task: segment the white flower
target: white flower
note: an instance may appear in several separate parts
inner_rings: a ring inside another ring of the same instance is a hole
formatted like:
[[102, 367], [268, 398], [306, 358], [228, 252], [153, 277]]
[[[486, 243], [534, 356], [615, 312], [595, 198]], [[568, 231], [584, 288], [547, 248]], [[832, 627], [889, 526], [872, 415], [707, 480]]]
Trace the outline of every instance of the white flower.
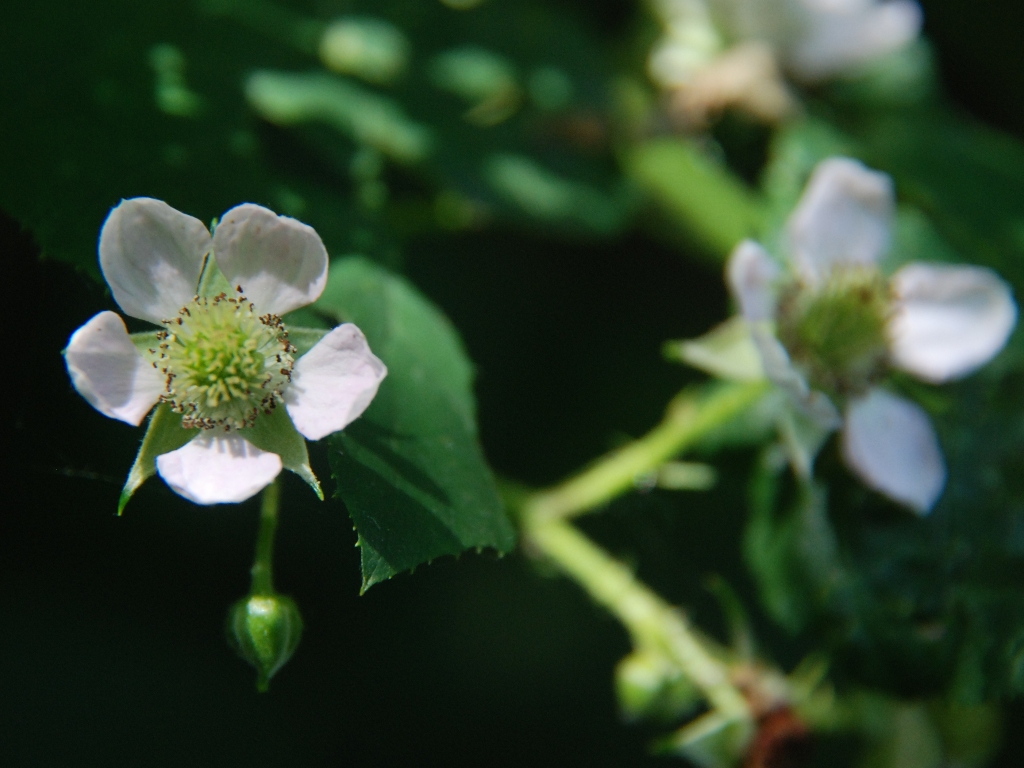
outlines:
[[771, 45], [785, 68], [801, 81], [814, 82], [843, 74], [902, 47], [918, 35], [922, 21], [921, 8], [915, 0], [710, 0], [712, 14], [734, 39], [763, 41]]
[[303, 332], [314, 345], [301, 357], [280, 316], [316, 301], [326, 285], [328, 257], [321, 240], [311, 227], [253, 204], [242, 204], [225, 213], [212, 237], [203, 223], [155, 199], [134, 197], [113, 208], [103, 226], [99, 243], [100, 267], [116, 302], [127, 315], [162, 326], [160, 332], [129, 335], [121, 318], [111, 311], [100, 312], [72, 335], [65, 351], [66, 365], [76, 390], [102, 414], [137, 426], [159, 402], [121, 503], [155, 470], [179, 494], [199, 504], [241, 502], [273, 482], [283, 466], [298, 472], [319, 492], [301, 437], [316, 440], [345, 427], [367, 408], [386, 373], [385, 365], [371, 352], [361, 331], [349, 323], [328, 332]]
[[653, 7], [665, 26], [665, 33], [653, 49], [648, 63], [651, 76], [659, 85], [676, 91], [679, 109], [688, 113], [691, 122], [701, 122], [708, 115], [732, 104], [766, 121], [779, 120], [795, 107], [778, 70], [783, 69], [799, 82], [814, 83], [849, 73], [882, 56], [897, 51], [918, 36], [923, 18], [916, 0], [653, 0]]
[[787, 225], [790, 275], [784, 273], [759, 243], [743, 241], [731, 255], [726, 276], [758, 348], [766, 375], [791, 393], [803, 410], [825, 429], [842, 428], [842, 451], [847, 464], [869, 486], [923, 515], [931, 510], [944, 488], [946, 471], [938, 441], [927, 415], [919, 406], [879, 386], [890, 366], [935, 385], [965, 376], [991, 359], [1005, 344], [1016, 322], [1017, 310], [1008, 285], [992, 271], [981, 267], [912, 263], [901, 268], [886, 282], [877, 263], [888, 248], [894, 196], [890, 178], [851, 159], [833, 158], [819, 163]]

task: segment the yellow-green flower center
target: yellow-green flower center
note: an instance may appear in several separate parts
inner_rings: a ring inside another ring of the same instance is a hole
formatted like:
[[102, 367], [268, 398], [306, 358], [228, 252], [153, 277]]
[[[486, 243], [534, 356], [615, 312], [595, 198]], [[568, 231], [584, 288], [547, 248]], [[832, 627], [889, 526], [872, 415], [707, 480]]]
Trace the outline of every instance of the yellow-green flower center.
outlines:
[[884, 372], [888, 355], [887, 324], [891, 314], [892, 300], [890, 288], [876, 269], [852, 268], [836, 271], [824, 286], [813, 292], [799, 285], [782, 296], [779, 317], [779, 337], [794, 361], [805, 369], [813, 386], [835, 394], [846, 395], [861, 393]]
[[228, 430], [251, 426], [260, 412], [269, 412], [280, 402], [291, 377], [294, 348], [287, 339], [287, 332], [278, 316], [270, 314], [258, 316], [239, 288], [239, 297], [228, 297], [225, 293], [210, 299], [198, 297], [179, 311], [178, 317], [163, 321], [165, 329], [158, 334], [160, 341], [156, 365], [167, 377], [167, 389], [161, 399], [182, 415], [185, 428], [221, 428]]

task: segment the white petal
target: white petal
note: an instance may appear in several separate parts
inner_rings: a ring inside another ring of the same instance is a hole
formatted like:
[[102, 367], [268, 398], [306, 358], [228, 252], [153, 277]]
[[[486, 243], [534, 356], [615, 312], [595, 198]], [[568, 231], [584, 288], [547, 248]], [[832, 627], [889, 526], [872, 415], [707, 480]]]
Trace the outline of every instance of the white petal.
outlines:
[[945, 464], [937, 438], [927, 414], [916, 404], [878, 388], [873, 388], [862, 398], [852, 401], [848, 407], [842, 438], [842, 447], [846, 462], [865, 484], [922, 515], [928, 513], [941, 495], [946, 479]]
[[287, 410], [297, 430], [308, 439], [315, 440], [342, 429], [362, 414], [371, 402], [387, 372], [385, 365], [370, 350], [362, 332], [354, 324], [344, 324], [331, 331], [294, 365], [292, 381], [285, 394]]
[[898, 301], [897, 313], [889, 323], [892, 361], [896, 366], [930, 382], [938, 383], [964, 376], [992, 359], [1004, 346], [1016, 323], [1017, 309], [1008, 284], [992, 271], [981, 267], [912, 263], [899, 270], [891, 279]]
[[795, 265], [803, 278], [812, 286], [820, 285], [837, 265], [873, 266], [889, 247], [890, 227], [894, 204], [893, 184], [887, 175], [870, 170], [857, 161], [845, 158], [830, 158], [818, 164], [797, 207], [788, 222], [788, 234]]
[[102, 227], [99, 243], [100, 267], [116, 302], [126, 314], [156, 323], [174, 317], [195, 295], [204, 257], [210, 251], [211, 241], [209, 233], [201, 221], [176, 210], [162, 201], [149, 198], [134, 198], [123, 201], [111, 211]]
[[808, 9], [804, 34], [792, 46], [788, 53], [787, 64], [799, 79], [811, 82], [839, 74], [899, 49], [918, 36], [922, 22], [922, 13], [918, 4], [909, 0], [876, 3], [842, 0], [802, 0]]
[[123, 321], [115, 312], [105, 311], [96, 315], [72, 335], [64, 354], [66, 365], [75, 388], [91, 405], [105, 415], [137, 426], [158, 400], [166, 385], [165, 377], [143, 358], [130, 339]]
[[736, 247], [729, 258], [726, 269], [726, 279], [732, 293], [739, 305], [743, 317], [750, 322], [768, 321], [774, 318], [776, 307], [776, 296], [775, 283], [779, 276], [779, 267], [761, 245], [751, 240], [745, 240]]
[[175, 492], [195, 503], [203, 505], [241, 502], [253, 496], [272, 482], [283, 468], [279, 455], [258, 449], [238, 434], [228, 434], [206, 430], [181, 448], [157, 457], [157, 472]]
[[213, 241], [216, 263], [232, 286], [240, 285], [246, 295], [260, 311], [282, 315], [315, 301], [323, 291], [327, 278], [328, 256], [320, 237], [312, 227], [254, 204], [243, 204], [229, 210], [223, 217], [216, 228]]

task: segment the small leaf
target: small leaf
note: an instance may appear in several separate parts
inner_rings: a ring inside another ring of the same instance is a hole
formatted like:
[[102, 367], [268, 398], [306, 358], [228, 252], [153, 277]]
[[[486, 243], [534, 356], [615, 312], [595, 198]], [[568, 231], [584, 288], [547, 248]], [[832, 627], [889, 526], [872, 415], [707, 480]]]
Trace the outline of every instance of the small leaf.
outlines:
[[133, 494], [147, 479], [156, 473], [156, 458], [160, 455], [176, 450], [186, 444], [197, 435], [197, 431], [186, 429], [181, 426], [181, 416], [173, 412], [168, 404], [160, 404], [153, 412], [138, 454], [129, 474], [119, 500], [118, 513], [120, 515]]
[[404, 281], [363, 258], [351, 257], [332, 263], [328, 284], [315, 309], [339, 322], [355, 322], [366, 335], [372, 349], [390, 369], [375, 399], [363, 417], [329, 440], [332, 470], [358, 532], [362, 555], [363, 589], [438, 556], [486, 546], [507, 552], [514, 544], [514, 532], [503, 511], [496, 488], [477, 441], [472, 390], [472, 370], [456, 334], [444, 316]]

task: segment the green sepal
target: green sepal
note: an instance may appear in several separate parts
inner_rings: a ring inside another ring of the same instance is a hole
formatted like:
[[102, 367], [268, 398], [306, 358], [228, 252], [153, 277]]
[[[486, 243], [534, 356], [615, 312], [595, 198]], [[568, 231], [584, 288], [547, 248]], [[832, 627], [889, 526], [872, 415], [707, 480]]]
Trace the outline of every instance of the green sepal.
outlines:
[[295, 355], [296, 359], [310, 351], [329, 331], [323, 329], [302, 327], [295, 327], [287, 326], [288, 339], [296, 349]]
[[168, 404], [160, 404], [153, 412], [139, 451], [121, 493], [118, 505], [118, 515], [122, 514], [124, 508], [135, 491], [150, 477], [156, 473], [156, 458], [161, 455], [178, 449], [186, 444], [197, 435], [197, 431], [183, 428], [181, 424], [181, 416], [173, 412]]
[[231, 297], [235, 296], [237, 292], [236, 286], [230, 284], [217, 265], [212, 252], [206, 255], [198, 283], [196, 292], [198, 296], [209, 299], [223, 293]]
[[753, 339], [749, 325], [741, 316], [736, 316], [720, 324], [704, 335], [695, 339], [667, 342], [663, 348], [664, 356], [673, 361], [682, 362], [716, 377], [736, 381], [757, 381], [765, 377], [760, 354]]
[[727, 580], [718, 574], [714, 574], [705, 580], [704, 586], [717, 600], [730, 635], [730, 650], [746, 662], [754, 658], [755, 642], [749, 615], [739, 594]]
[[316, 311], [310, 306], [304, 306], [290, 312], [283, 316], [283, 320], [289, 331], [294, 328], [305, 330], [328, 330], [334, 327], [335, 323], [332, 322], [321, 313]]
[[130, 334], [130, 338], [133, 344], [141, 355], [146, 359], [151, 361], [155, 359], [156, 351], [158, 349], [160, 342], [157, 335], [159, 331], [150, 331]]
[[241, 433], [247, 440], [259, 449], [277, 454], [281, 458], [283, 466], [303, 479], [313, 490], [322, 502], [324, 497], [321, 487], [310, 466], [305, 440], [294, 426], [284, 406], [279, 406], [269, 413], [260, 414], [252, 426], [244, 429]]
[[730, 768], [741, 760], [753, 735], [753, 725], [748, 719], [739, 719], [713, 710], [693, 720], [674, 734], [656, 743], [653, 750], [657, 753], [683, 756], [702, 768]]

